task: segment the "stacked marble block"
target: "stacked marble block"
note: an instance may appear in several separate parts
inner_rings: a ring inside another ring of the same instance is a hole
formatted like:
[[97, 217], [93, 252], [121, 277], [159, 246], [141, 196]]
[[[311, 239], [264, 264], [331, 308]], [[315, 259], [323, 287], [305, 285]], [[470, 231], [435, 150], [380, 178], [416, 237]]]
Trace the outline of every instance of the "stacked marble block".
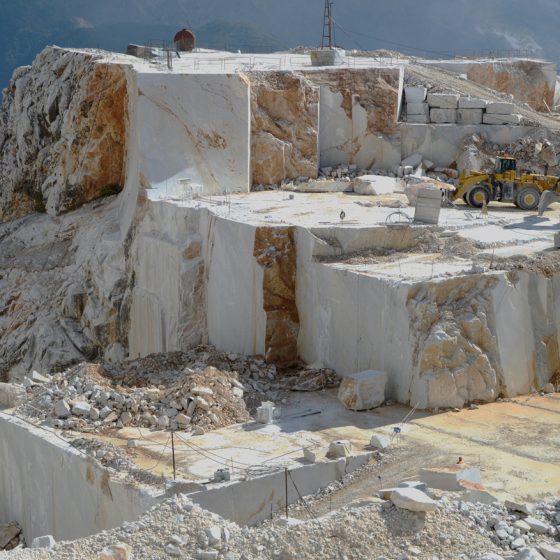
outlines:
[[407, 122], [411, 123], [426, 124], [430, 123], [441, 124], [476, 125], [480, 124], [495, 125], [520, 125], [522, 115], [514, 114], [514, 104], [506, 102], [489, 102], [482, 99], [467, 97], [463, 97], [458, 94], [428, 93], [426, 87], [406, 87], [405, 92], [407, 115]]

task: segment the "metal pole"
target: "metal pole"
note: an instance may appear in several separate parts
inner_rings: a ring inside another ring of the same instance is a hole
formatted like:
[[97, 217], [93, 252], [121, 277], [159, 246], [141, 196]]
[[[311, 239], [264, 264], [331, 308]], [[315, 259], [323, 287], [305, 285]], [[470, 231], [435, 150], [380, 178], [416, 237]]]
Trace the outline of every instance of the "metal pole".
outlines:
[[285, 472], [285, 514], [287, 520], [288, 518], [288, 470], [286, 467]]
[[176, 466], [175, 457], [174, 438], [174, 430], [171, 430], [171, 434], [172, 452], [173, 472], [173, 479], [176, 480]]

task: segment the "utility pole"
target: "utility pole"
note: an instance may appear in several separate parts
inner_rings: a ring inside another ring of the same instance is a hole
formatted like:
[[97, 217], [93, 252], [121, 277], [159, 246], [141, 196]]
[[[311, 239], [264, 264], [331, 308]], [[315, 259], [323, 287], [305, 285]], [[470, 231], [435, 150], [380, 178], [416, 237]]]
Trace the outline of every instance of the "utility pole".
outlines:
[[176, 480], [176, 466], [175, 455], [174, 436], [174, 430], [171, 430], [171, 434], [172, 452], [173, 474], [173, 479]]
[[289, 516], [288, 511], [288, 470], [286, 467], [285, 472], [285, 514], [287, 520]]
[[333, 12], [333, 0], [325, 0], [324, 15], [324, 21], [322, 43], [322, 48], [329, 47], [327, 48], [332, 49], [334, 45], [334, 35]]

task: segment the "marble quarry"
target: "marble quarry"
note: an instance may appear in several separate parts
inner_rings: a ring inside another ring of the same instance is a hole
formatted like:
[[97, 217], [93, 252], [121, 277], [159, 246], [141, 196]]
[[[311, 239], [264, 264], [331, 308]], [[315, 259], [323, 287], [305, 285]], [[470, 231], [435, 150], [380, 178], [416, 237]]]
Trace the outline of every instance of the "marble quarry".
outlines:
[[[348, 67], [311, 67], [304, 55], [247, 65], [226, 53], [218, 65], [209, 53], [184, 54], [172, 70], [127, 55], [49, 48], [29, 67], [17, 70], [6, 92], [0, 114], [0, 261], [7, 272], [0, 275], [0, 379], [18, 379], [28, 368], [55, 370], [90, 355], [112, 362], [209, 343], [226, 352], [262, 356], [268, 361], [289, 366], [299, 360], [331, 367], [341, 376], [374, 369], [387, 373], [386, 398], [421, 408], [456, 407], [525, 393], [543, 387], [560, 367], [558, 344], [560, 313], [557, 303], [558, 269], [519, 268], [503, 263], [480, 266], [473, 255], [493, 248], [494, 231], [453, 209], [443, 208], [439, 226], [390, 225], [396, 206], [364, 202], [357, 193], [289, 194], [278, 186], [317, 179], [324, 168], [344, 167], [385, 174], [413, 153], [444, 167], [452, 163], [465, 136], [479, 132], [502, 144], [536, 132], [533, 122], [484, 124], [481, 113], [503, 115], [493, 98], [481, 109], [459, 94], [405, 94], [406, 66], [363, 57]], [[559, 228], [528, 229], [527, 215], [502, 213], [498, 246], [511, 254], [540, 248]], [[424, 239], [454, 236], [471, 245], [464, 257], [425, 246]], [[433, 122], [402, 122], [402, 111], [407, 107]], [[456, 123], [461, 111], [481, 111], [479, 123]], [[503, 92], [505, 80], [479, 77], [475, 80]], [[368, 253], [361, 262], [350, 257]]]

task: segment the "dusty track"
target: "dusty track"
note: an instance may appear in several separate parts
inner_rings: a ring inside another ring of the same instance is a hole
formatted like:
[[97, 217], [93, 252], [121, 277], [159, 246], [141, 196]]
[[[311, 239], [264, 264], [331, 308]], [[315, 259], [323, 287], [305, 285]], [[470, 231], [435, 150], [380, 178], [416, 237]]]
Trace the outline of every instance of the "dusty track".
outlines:
[[[415, 419], [406, 426], [400, 440], [387, 451], [380, 462], [373, 462], [349, 483], [333, 493], [312, 501], [311, 506], [314, 515], [321, 515], [344, 506], [353, 501], [376, 495], [381, 487], [390, 487], [404, 480], [417, 479], [419, 468], [452, 464], [462, 455], [468, 463], [481, 468], [483, 484], [500, 499], [513, 498], [536, 502], [560, 492], [560, 452], [558, 430], [560, 426], [560, 394], [543, 397], [537, 396], [520, 397], [509, 402], [482, 405], [479, 409], [433, 415]], [[304, 519], [307, 511], [298, 508], [293, 514]], [[390, 410], [386, 409], [379, 413], [384, 416]]]

